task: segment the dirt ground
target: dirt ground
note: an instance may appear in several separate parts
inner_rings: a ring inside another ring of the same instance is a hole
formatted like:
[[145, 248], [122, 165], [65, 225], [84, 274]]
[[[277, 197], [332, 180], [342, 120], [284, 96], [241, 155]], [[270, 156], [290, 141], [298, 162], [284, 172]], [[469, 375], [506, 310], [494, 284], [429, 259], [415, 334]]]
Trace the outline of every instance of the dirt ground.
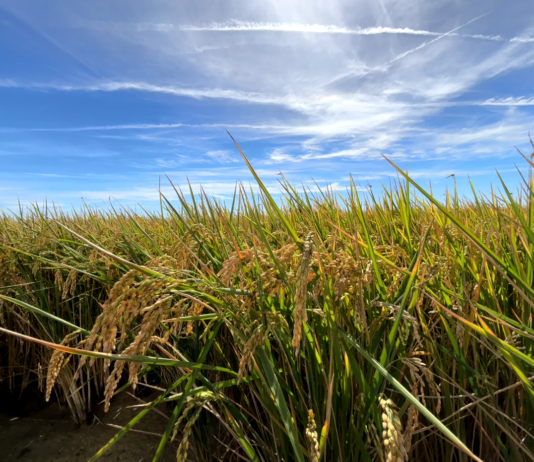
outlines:
[[[120, 430], [107, 424], [122, 426], [132, 419], [140, 409], [129, 407], [141, 403], [125, 393], [121, 393], [114, 400], [108, 413], [104, 413], [101, 405], [97, 407], [93, 424], [79, 427], [74, 424], [67, 407], [61, 408], [58, 403], [54, 403], [38, 411], [17, 416], [16, 413], [0, 413], [0, 462], [86, 462]], [[152, 411], [133, 428], [136, 432], [130, 431], [102, 456], [101, 460], [108, 462], [126, 461], [131, 462], [150, 462], [159, 444], [161, 436], [168, 422], [166, 410], [163, 406], [160, 410], [164, 415]], [[177, 444], [168, 445], [160, 461], [165, 462], [175, 461]], [[147, 401], [152, 400], [150, 396], [142, 399]]]

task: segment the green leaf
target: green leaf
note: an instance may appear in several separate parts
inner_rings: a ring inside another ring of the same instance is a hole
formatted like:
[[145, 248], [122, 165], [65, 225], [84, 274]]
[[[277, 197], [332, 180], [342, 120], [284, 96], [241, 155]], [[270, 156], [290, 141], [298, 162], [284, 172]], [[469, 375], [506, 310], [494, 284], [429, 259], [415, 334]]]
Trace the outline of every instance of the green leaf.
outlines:
[[532, 297], [534, 297], [534, 290], [530, 284], [522, 279], [512, 266], [503, 261], [498, 255], [485, 244], [457, 218], [438, 201], [428, 193], [405, 173], [397, 167], [394, 163], [384, 156], [384, 157], [404, 178], [415, 186], [424, 196], [456, 225], [465, 234], [480, 248], [494, 264], [498, 266], [510, 277], [514, 280]]
[[261, 347], [257, 349], [257, 353], [263, 366], [264, 372], [272, 393], [272, 398], [276, 404], [288, 436], [294, 451], [294, 455], [299, 462], [304, 462], [304, 456], [299, 441], [297, 432], [292, 418], [290, 414], [281, 388], [277, 378], [272, 364], [263, 349]]
[[233, 375], [237, 375], [237, 373], [229, 369], [223, 367], [207, 365], [200, 362], [190, 362], [158, 357], [135, 355], [112, 354], [92, 351], [74, 348], [46, 341], [29, 336], [0, 327], [0, 331], [10, 335], [40, 344], [65, 353], [74, 354], [82, 356], [112, 360], [118, 360], [128, 362], [133, 362], [145, 364], [184, 368], [195, 370], [213, 370], [221, 372], [225, 372]]
[[53, 320], [64, 325], [65, 325], [74, 330], [79, 330], [85, 334], [90, 334], [90, 331], [79, 327], [65, 320], [54, 315], [39, 308], [29, 304], [23, 301], [7, 296], [0, 294], [0, 299], [3, 299], [19, 306], [29, 311], [42, 316]]
[[302, 245], [302, 240], [298, 236], [296, 232], [280, 209], [264, 184], [261, 180], [244, 154], [236, 141], [231, 134], [227, 132], [236, 146], [248, 167], [263, 192], [271, 205], [293, 239], [297, 244]]
[[473, 454], [461, 440], [455, 435], [433, 414], [424, 406], [399, 382], [377, 361], [369, 355], [369, 353], [362, 347], [349, 335], [345, 333], [342, 329], [338, 327], [339, 334], [362, 355], [380, 374], [422, 414], [459, 449], [471, 457], [478, 462], [484, 462]]

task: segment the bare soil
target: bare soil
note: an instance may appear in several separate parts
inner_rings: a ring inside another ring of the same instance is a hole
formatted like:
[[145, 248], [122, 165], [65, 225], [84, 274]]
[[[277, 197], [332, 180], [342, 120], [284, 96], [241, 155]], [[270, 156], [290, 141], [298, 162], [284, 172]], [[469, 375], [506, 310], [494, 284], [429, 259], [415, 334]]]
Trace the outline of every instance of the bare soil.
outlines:
[[[120, 430], [109, 425], [124, 426], [142, 409], [130, 407], [141, 403], [124, 392], [115, 397], [109, 413], [104, 413], [102, 404], [96, 407], [94, 422], [90, 425], [78, 426], [74, 424], [68, 408], [62, 407], [56, 402], [40, 410], [18, 416], [13, 411], [0, 413], [0, 462], [86, 462]], [[129, 432], [104, 454], [100, 460], [108, 462], [126, 461], [131, 462], [151, 462], [167, 424], [169, 411], [163, 406], [158, 410], [165, 415], [152, 411]], [[160, 460], [164, 462], [176, 461], [177, 444], [169, 444]], [[149, 396], [142, 400], [149, 401], [153, 398]]]

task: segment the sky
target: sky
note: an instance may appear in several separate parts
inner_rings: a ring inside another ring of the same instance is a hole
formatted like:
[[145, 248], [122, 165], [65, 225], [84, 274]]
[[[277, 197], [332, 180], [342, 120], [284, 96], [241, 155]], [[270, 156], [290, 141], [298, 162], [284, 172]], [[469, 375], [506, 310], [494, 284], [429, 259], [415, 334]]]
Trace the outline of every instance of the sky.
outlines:
[[530, 155], [529, 131], [534, 132], [534, 6], [531, 0], [329, 0], [234, 0], [230, 1], [108, 0], [77, 1], [0, 0], [0, 208], [11, 210], [21, 204], [50, 202], [66, 208], [83, 204], [106, 207], [115, 201], [126, 206], [158, 207], [158, 189], [172, 196], [169, 180], [183, 188], [189, 180], [195, 193], [202, 187], [208, 195], [224, 200], [231, 196], [238, 181], [248, 186], [253, 180], [226, 130], [234, 136], [268, 188], [277, 195], [280, 172], [296, 186], [346, 191], [351, 175], [363, 191], [395, 180], [395, 171], [382, 156], [389, 158], [424, 186], [431, 184], [437, 195], [453, 185], [454, 174], [461, 192], [469, 193], [469, 176], [478, 190], [486, 191], [497, 182], [496, 168], [512, 187], [525, 163], [515, 148]]

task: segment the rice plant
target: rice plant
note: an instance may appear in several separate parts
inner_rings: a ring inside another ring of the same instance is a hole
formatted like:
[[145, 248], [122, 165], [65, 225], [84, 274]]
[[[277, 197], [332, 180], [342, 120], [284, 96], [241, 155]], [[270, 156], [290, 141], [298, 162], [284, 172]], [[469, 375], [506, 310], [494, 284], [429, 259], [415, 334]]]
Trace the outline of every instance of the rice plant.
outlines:
[[67, 214], [50, 206], [1, 216], [0, 319], [3, 381], [11, 389], [47, 376], [46, 392], [67, 400], [78, 422], [100, 398], [110, 407], [117, 393], [142, 387], [147, 376], [157, 377], [164, 390], [90, 460], [97, 460], [161, 401], [171, 406], [170, 419], [153, 460], [157, 461], [169, 439], [179, 440], [178, 462], [194, 453], [196, 460], [309, 461], [525, 461], [534, 459], [534, 375], [532, 310], [534, 306], [534, 183], [531, 169], [513, 194], [501, 179], [500, 193], [461, 198], [454, 189], [440, 202], [396, 166], [399, 180], [377, 193], [360, 193], [353, 181], [347, 193], [299, 191], [283, 178], [283, 198], [276, 202], [243, 155], [260, 188], [257, 194], [238, 185], [232, 201], [222, 203], [203, 194], [187, 196], [176, 187], [176, 197], [161, 197], [161, 210], [140, 215], [125, 209], [106, 211], [89, 208]]

